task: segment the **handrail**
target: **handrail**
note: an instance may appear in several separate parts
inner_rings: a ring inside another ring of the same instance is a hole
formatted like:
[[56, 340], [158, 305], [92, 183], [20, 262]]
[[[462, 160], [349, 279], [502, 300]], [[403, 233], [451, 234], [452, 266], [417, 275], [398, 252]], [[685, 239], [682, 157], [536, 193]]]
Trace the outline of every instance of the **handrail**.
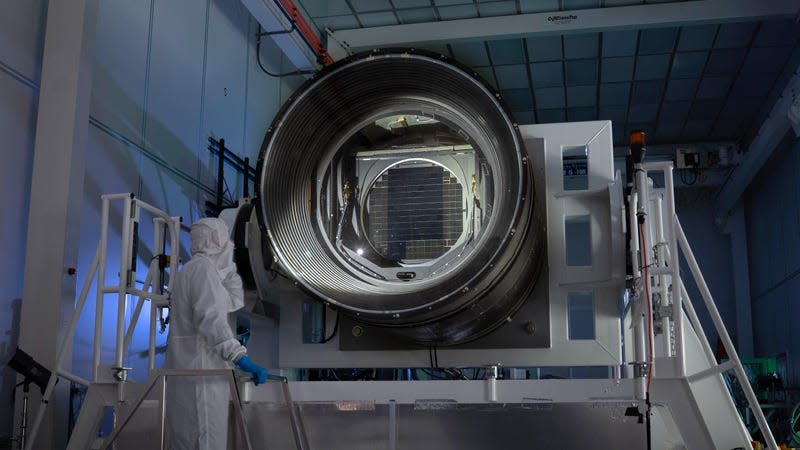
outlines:
[[284, 377], [280, 377], [282, 380], [282, 389], [289, 413], [290, 421], [296, 446], [298, 450], [306, 450], [310, 449], [301, 416], [298, 414], [291, 396], [288, 384], [288, 379]]
[[735, 348], [717, 308], [716, 307], [712, 296], [692, 251], [680, 222], [675, 217], [674, 224], [677, 240], [691, 271], [719, 337], [733, 365], [734, 372], [745, 395], [768, 447], [772, 450], [777, 450], [778, 447], [745, 372]]
[[[135, 289], [133, 277], [137, 257], [134, 242], [137, 238], [140, 211], [144, 210], [151, 214], [154, 226], [154, 251], [163, 252], [167, 241], [173, 254], [169, 262], [170, 275], [177, 273], [180, 241], [180, 217], [174, 217], [144, 201], [139, 200], [131, 193], [101, 195], [101, 229], [99, 242], [82, 287], [65, 336], [57, 352], [56, 363], [33, 421], [31, 429], [31, 439], [26, 442], [25, 450], [32, 450], [38, 430], [43, 420], [45, 411], [53, 394], [56, 380], [60, 376], [80, 384], [88, 384], [100, 380], [100, 346], [102, 338], [104, 299], [106, 294], [117, 293], [117, 308], [115, 346], [114, 375], [118, 383], [118, 395], [120, 402], [125, 397], [123, 388], [128, 369], [123, 366], [125, 350], [130, 343], [133, 331], [145, 299], [151, 299], [151, 339], [149, 353], [149, 367], [153, 368], [154, 352], [154, 341], [153, 310], [163, 305], [167, 298], [161, 291], [162, 281], [160, 277], [157, 264], [151, 262], [143, 289]], [[95, 291], [95, 326], [92, 344], [92, 377], [89, 381], [61, 369], [67, 351], [71, 348], [78, 321], [84, 309], [91, 285], [94, 280], [97, 285]], [[105, 279], [108, 257], [110, 205], [112, 201], [123, 201], [120, 246], [119, 282], [113, 286], [106, 286]], [[139, 296], [139, 305], [128, 332], [125, 327], [126, 298], [129, 294]], [[174, 276], [168, 279], [167, 292], [171, 291]], [[152, 292], [148, 290], [157, 285], [159, 289]]]
[[[170, 376], [193, 376], [197, 377], [222, 376], [226, 378], [229, 383], [230, 390], [233, 401], [237, 423], [244, 438], [247, 450], [252, 450], [252, 447], [245, 423], [238, 390], [236, 384], [233, 370], [223, 369], [197, 370], [183, 369], [164, 369], [155, 371], [146, 389], [135, 402], [133, 407], [119, 426], [115, 428], [112, 433], [101, 448], [103, 450], [108, 450], [131, 419], [155, 386], [157, 381], [161, 380], [164, 388], [166, 387], [166, 378]], [[161, 450], [166, 449], [165, 428], [165, 423], [166, 417], [165, 412], [166, 390], [162, 390], [161, 419]]]
[[[634, 232], [638, 224], [653, 223], [640, 232], [644, 237], [651, 236], [644, 242], [656, 242], [653, 263], [643, 253], [650, 248], [645, 244], [641, 245], [642, 257], [638, 267], [634, 267], [634, 276], [638, 279], [644, 273], [645, 280], [640, 280], [646, 288], [652, 281], [660, 290], [658, 294], [663, 305], [669, 306], [666, 319], [662, 314], [664, 354], [668, 357], [677, 376], [685, 378], [689, 383], [732, 369], [744, 391], [750, 408], [753, 412], [768, 448], [774, 450], [778, 448], [733, 344], [727, 331], [676, 214], [673, 172], [673, 163], [669, 161], [651, 163], [640, 163], [635, 172], [635, 188], [629, 196], [630, 244], [632, 261], [640, 260], [640, 249], [639, 234]], [[687, 294], [680, 271], [679, 250], [683, 253], [717, 332], [730, 358], [728, 363], [718, 365], [711, 348], [705, 336], [691, 300]], [[691, 326], [698, 335], [703, 354], [710, 368], [687, 375], [684, 311], [689, 319], [687, 326]], [[654, 190], [648, 183], [647, 178], [650, 171], [664, 172], [664, 191]], [[642, 331], [635, 328], [637, 362], [641, 361]], [[650, 333], [645, 342], [652, 346], [654, 336]], [[656, 300], [647, 297], [648, 304]], [[670, 320], [675, 325], [670, 332]]]
[[[160, 439], [162, 450], [167, 448], [165, 429], [166, 413], [166, 378], [170, 376], [224, 376], [228, 380], [233, 401], [237, 423], [244, 438], [248, 450], [252, 450], [252, 448], [241, 405], [241, 401], [233, 370], [223, 369], [208, 369], [204, 370], [192, 369], [161, 369], [154, 372], [152, 377], [143, 393], [136, 401], [133, 407], [123, 421], [112, 433], [104, 444], [101, 450], [105, 450], [110, 447], [153, 389], [160, 379], [162, 385], [160, 420], [161, 420]], [[289, 390], [288, 379], [282, 376], [269, 375], [267, 381], [280, 382], [287, 407], [289, 411], [293, 436], [298, 450], [309, 450], [310, 448], [301, 417], [296, 409]]]

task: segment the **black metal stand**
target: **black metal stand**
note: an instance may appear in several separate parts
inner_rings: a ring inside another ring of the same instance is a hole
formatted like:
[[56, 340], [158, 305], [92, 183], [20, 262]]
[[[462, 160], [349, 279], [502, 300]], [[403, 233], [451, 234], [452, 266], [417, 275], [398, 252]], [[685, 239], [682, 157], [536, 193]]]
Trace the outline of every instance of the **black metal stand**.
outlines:
[[242, 197], [249, 197], [250, 193], [249, 186], [250, 182], [255, 179], [255, 168], [250, 166], [250, 160], [247, 156], [243, 159], [226, 147], [224, 138], [217, 140], [210, 136], [208, 139], [209, 144], [208, 149], [212, 154], [218, 156], [217, 173], [217, 181], [215, 202], [206, 201], [206, 216], [217, 216], [223, 209], [237, 206], [234, 204], [226, 204], [224, 197], [225, 188], [224, 175], [224, 165], [226, 163], [244, 176], [243, 183]]
[[23, 399], [22, 416], [20, 426], [19, 438], [17, 442], [17, 446], [18, 450], [21, 450], [25, 448], [27, 436], [26, 434], [28, 425], [28, 412], [29, 388], [31, 381], [26, 378], [22, 383], [20, 383], [23, 387]]

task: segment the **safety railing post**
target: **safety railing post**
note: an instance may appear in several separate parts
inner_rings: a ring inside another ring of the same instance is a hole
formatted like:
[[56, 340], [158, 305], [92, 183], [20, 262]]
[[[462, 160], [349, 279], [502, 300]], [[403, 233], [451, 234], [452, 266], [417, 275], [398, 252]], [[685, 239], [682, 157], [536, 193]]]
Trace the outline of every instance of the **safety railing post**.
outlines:
[[686, 376], [686, 369], [684, 324], [682, 318], [682, 297], [680, 288], [681, 282], [680, 277], [678, 248], [676, 233], [676, 224], [677, 218], [675, 206], [673, 167], [671, 163], [664, 169], [666, 204], [666, 215], [667, 219], [669, 250], [669, 263], [672, 269], [671, 284], [672, 315], [674, 326], [676, 369], [678, 376]]
[[[634, 364], [641, 365], [645, 363], [646, 353], [645, 329], [643, 315], [641, 312], [640, 301], [637, 304], [637, 297], [635, 296], [631, 299], [632, 305], [631, 309], [632, 313], [631, 318], [633, 326]], [[634, 279], [641, 279], [641, 272], [639, 269], [639, 265], [635, 263], [638, 259], [640, 245], [637, 225], [636, 213], [640, 199], [638, 192], [634, 191], [629, 196], [629, 207], [628, 216], [630, 231], [630, 244], [631, 260], [634, 261], [633, 270]], [[646, 387], [644, 378], [640, 376], [639, 371], [634, 368], [633, 373], [635, 389], [634, 395], [637, 400], [644, 400], [646, 397]]]
[[124, 335], [124, 345], [123, 347], [126, 352], [128, 351], [132, 340], [134, 331], [142, 310], [144, 303], [147, 298], [146, 294], [148, 293], [152, 285], [152, 280], [153, 266], [157, 266], [157, 262], [154, 261], [151, 265], [145, 278], [141, 292], [138, 297], [136, 305], [129, 324]]
[[133, 193], [124, 199], [120, 249], [119, 282], [117, 286], [117, 317], [115, 329], [115, 347], [114, 376], [117, 382], [117, 394], [119, 402], [123, 402], [125, 395], [124, 391], [127, 378], [127, 370], [124, 366], [125, 349], [124, 345], [125, 335], [125, 320], [128, 290], [133, 286], [135, 276], [132, 269], [131, 259], [136, 257], [133, 245], [135, 230], [134, 223], [138, 214]]
[[100, 346], [102, 341], [102, 324], [104, 304], [103, 299], [105, 287], [105, 271], [107, 260], [108, 226], [109, 228], [109, 207], [110, 199], [105, 196], [102, 196], [100, 241], [98, 250], [99, 256], [98, 274], [96, 285], [95, 324], [93, 342], [92, 371], [92, 380], [96, 382], [99, 380], [100, 354], [101, 350]]
[[[666, 239], [664, 225], [664, 202], [662, 196], [660, 195], [655, 198], [655, 206], [654, 222], [656, 238], [654, 248], [654, 255], [658, 254], [656, 269], [667, 270], [666, 253], [664, 250]], [[672, 335], [670, 325], [670, 316], [664, 313], [661, 318], [663, 353], [665, 357], [672, 357]], [[668, 298], [667, 291], [667, 275], [665, 271], [659, 272], [656, 276], [658, 293], [661, 299], [661, 305], [666, 307]]]
[[155, 304], [151, 300], [150, 307], [149, 336], [148, 355], [148, 372], [154, 370], [155, 362], [156, 331], [158, 309]]
[[170, 267], [170, 276], [167, 285], [167, 291], [172, 292], [173, 283], [176, 277], [175, 277], [180, 259], [181, 252], [180, 241], [181, 217], [171, 217], [169, 228], [170, 234], [170, 251], [171, 255], [169, 267]]
[[129, 198], [124, 200], [122, 228], [121, 233], [119, 281], [117, 288], [118, 299], [117, 312], [116, 333], [115, 366], [119, 368], [123, 367], [124, 351], [124, 324], [127, 290], [130, 285], [129, 273], [130, 249], [129, 241], [131, 241], [131, 219], [133, 207], [133, 200]]
[[249, 438], [236, 383], [233, 370], [219, 369], [204, 370], [180, 369], [167, 369], [154, 372], [144, 392], [133, 402], [132, 407], [128, 413], [114, 428], [111, 434], [102, 444], [101, 450], [107, 450], [112, 447], [123, 430], [153, 390], [157, 383], [161, 381], [162, 392], [161, 390], [160, 420], [162, 425], [160, 438], [162, 448], [165, 448], [167, 437], [165, 433], [166, 425], [166, 401], [167, 385], [166, 378], [170, 376], [187, 377], [226, 377], [229, 383], [237, 423], [245, 441], [246, 449], [252, 450], [252, 446]]

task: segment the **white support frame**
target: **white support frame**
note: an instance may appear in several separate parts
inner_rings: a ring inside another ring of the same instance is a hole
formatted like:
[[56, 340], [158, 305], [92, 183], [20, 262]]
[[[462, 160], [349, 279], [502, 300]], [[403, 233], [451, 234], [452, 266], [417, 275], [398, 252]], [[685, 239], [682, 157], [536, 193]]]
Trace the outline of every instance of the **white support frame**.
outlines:
[[[668, 420], [666, 433], [679, 434], [686, 444], [725, 448], [740, 446], [750, 437], [740, 419], [720, 374], [733, 369], [770, 450], [778, 449], [765, 418], [676, 215], [672, 163], [636, 164], [636, 181], [630, 195], [628, 209], [616, 218], [612, 207], [608, 224], [601, 227], [606, 238], [629, 227], [635, 282], [632, 307], [624, 319], [633, 323], [633, 332], [623, 330], [635, 346], [634, 361], [641, 367], [626, 377], [600, 380], [498, 380], [495, 376], [481, 381], [284, 382], [284, 397], [301, 402], [362, 402], [404, 404], [440, 399], [462, 403], [523, 403], [527, 402], [572, 403], [638, 403], [640, 411], [650, 413], [644, 405], [651, 401], [655, 410], [671, 410]], [[609, 176], [613, 162], [591, 148], [610, 148], [610, 122], [592, 122], [583, 124], [553, 124], [520, 128], [525, 139], [545, 159], [539, 163], [541, 190], [547, 194], [549, 229], [560, 228], [566, 213], [570, 212], [569, 201], [584, 202], [596, 194], [612, 196], [612, 189], [620, 180]], [[150, 290], [161, 283], [156, 265], [152, 262], [142, 290], [131, 285], [133, 231], [141, 209], [155, 215], [154, 250], [163, 252], [166, 232], [170, 232], [172, 274], [177, 270], [180, 220], [126, 194], [103, 196], [102, 234], [89, 272], [105, 274], [110, 201], [123, 201], [120, 282], [110, 287], [100, 282], [97, 288], [99, 303], [106, 293], [116, 293], [122, 309], [126, 294], [140, 296], [133, 315], [135, 323], [146, 299], [151, 300], [151, 309], [166, 305], [167, 295]], [[550, 249], [551, 301], [574, 285], [616, 288], [623, 255], [613, 253], [604, 267], [583, 268], [572, 275], [563, 265], [563, 234], [553, 233], [548, 236]], [[686, 259], [730, 360], [718, 365], [679, 273], [679, 249]], [[587, 145], [588, 190], [577, 192], [563, 190], [561, 153], [565, 147]], [[124, 329], [124, 317], [116, 323], [117, 365], [116, 402], [131, 401], [133, 389], [124, 389], [125, 369], [120, 367], [133, 328]], [[59, 361], [70, 344], [91, 283], [91, 276], [85, 282], [65, 340], [59, 354]], [[660, 295], [662, 333], [656, 334], [647, 328], [646, 305]], [[274, 395], [267, 390], [248, 390], [243, 401], [274, 402]], [[518, 355], [524, 366], [542, 365], [539, 357], [552, 348]], [[655, 171], [664, 172], [665, 189], [652, 189], [647, 173]], [[644, 243], [639, 240], [637, 216], [645, 215]], [[646, 387], [644, 366], [653, 376], [652, 397]], [[155, 344], [152, 338], [155, 315], [151, 313], [150, 368]], [[558, 358], [562, 364], [578, 361], [574, 354]], [[299, 430], [297, 411], [292, 408], [293, 431]], [[618, 364], [618, 358], [605, 356], [593, 359]], [[644, 282], [653, 288], [650, 299], [644, 295]], [[99, 385], [99, 358], [92, 386]], [[639, 250], [650, 249], [645, 261], [639, 259]], [[35, 438], [40, 416], [36, 417], [31, 436]], [[52, 394], [53, 376], [45, 394], [45, 400]], [[294, 320], [286, 320], [280, 328], [292, 327]], [[59, 370], [59, 374], [71, 380], [78, 378]], [[578, 354], [584, 355], [587, 349], [574, 348]], [[553, 347], [569, 352], [562, 343]], [[541, 139], [535, 136], [563, 136]], [[605, 247], [599, 244], [592, 254]], [[116, 437], [124, 423], [114, 431]], [[608, 198], [603, 204], [615, 204]], [[618, 246], [611, 243], [608, 251]], [[650, 342], [655, 350], [649, 353]]]
[[[127, 380], [127, 370], [123, 364], [130, 339], [145, 300], [151, 301], [149, 360], [149, 369], [154, 367], [155, 329], [156, 316], [155, 309], [168, 306], [168, 294], [171, 290], [174, 277], [170, 277], [166, 293], [160, 288], [149, 290], [155, 286], [163, 286], [157, 260], [151, 261], [143, 288], [138, 290], [134, 285], [135, 275], [133, 270], [135, 254], [133, 242], [137, 238], [135, 231], [142, 210], [153, 216], [154, 234], [154, 252], [164, 252], [167, 232], [169, 236], [171, 254], [169, 266], [170, 274], [176, 274], [180, 256], [180, 217], [173, 217], [149, 204], [136, 198], [132, 193], [102, 195], [101, 233], [97, 249], [91, 263], [68, 328], [58, 351], [54, 373], [49, 380], [31, 428], [31, 439], [26, 442], [25, 450], [32, 450], [48, 403], [53, 394], [58, 376], [88, 386], [101, 380], [100, 349], [102, 334], [103, 305], [107, 294], [117, 294], [118, 311], [115, 332], [115, 374], [118, 402], [125, 399], [124, 385]], [[62, 369], [66, 355], [70, 354], [77, 325], [84, 308], [93, 281], [97, 281], [96, 290], [96, 311], [93, 348], [92, 381], [85, 380]], [[119, 280], [116, 285], [105, 285], [105, 278], [108, 251], [110, 203], [114, 201], [121, 201], [123, 205], [122, 223], [120, 241], [120, 255]], [[134, 295], [139, 298], [129, 329], [125, 328], [125, 307], [127, 295]]]
[[[232, 402], [234, 409], [234, 416], [243, 439], [247, 450], [253, 450], [247, 431], [235, 378], [233, 370], [159, 370], [154, 372], [142, 393], [133, 402], [133, 407], [115, 428], [110, 436], [103, 441], [101, 450], [109, 450], [115, 442], [129, 422], [159, 381], [161, 389], [160, 402], [160, 450], [168, 450], [166, 431], [166, 413], [167, 377], [224, 377], [229, 386], [231, 398], [237, 400]], [[88, 438], [81, 436], [83, 440]]]
[[[126, 392], [124, 404], [119, 403], [116, 397], [116, 385], [107, 383], [94, 383], [88, 391], [79, 417], [66, 450], [83, 450], [89, 448], [106, 450], [116, 448], [117, 443], [123, 439], [122, 434], [130, 422], [136, 417], [136, 413], [152, 407], [145, 405], [154, 390], [157, 394], [158, 417], [158, 427], [157, 431], [159, 448], [163, 450], [168, 449], [168, 440], [166, 432], [166, 409], [168, 389], [167, 378], [176, 377], [183, 379], [190, 377], [213, 377], [217, 379], [223, 378], [228, 385], [233, 407], [233, 414], [238, 432], [242, 440], [241, 445], [250, 450], [252, 446], [242, 408], [244, 401], [240, 395], [239, 382], [234, 371], [226, 369], [162, 369], [151, 372], [148, 381]], [[301, 419], [296, 413], [286, 378], [270, 376], [269, 382], [281, 382], [283, 389], [283, 400], [291, 411], [290, 419], [296, 444], [299, 449], [306, 450], [302, 445], [305, 440]], [[113, 406], [117, 415], [113, 431], [107, 438], [97, 438], [97, 432], [104, 409], [109, 406]]]

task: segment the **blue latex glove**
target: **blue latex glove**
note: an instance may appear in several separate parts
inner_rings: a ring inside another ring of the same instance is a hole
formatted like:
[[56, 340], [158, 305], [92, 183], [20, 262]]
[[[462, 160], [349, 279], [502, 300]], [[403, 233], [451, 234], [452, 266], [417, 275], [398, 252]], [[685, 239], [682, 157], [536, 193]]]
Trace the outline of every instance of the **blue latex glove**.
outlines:
[[254, 363], [250, 360], [249, 356], [243, 354], [236, 362], [237, 366], [244, 371], [249, 372], [252, 376], [253, 382], [257, 385], [264, 383], [268, 377], [268, 371], [264, 368]]

